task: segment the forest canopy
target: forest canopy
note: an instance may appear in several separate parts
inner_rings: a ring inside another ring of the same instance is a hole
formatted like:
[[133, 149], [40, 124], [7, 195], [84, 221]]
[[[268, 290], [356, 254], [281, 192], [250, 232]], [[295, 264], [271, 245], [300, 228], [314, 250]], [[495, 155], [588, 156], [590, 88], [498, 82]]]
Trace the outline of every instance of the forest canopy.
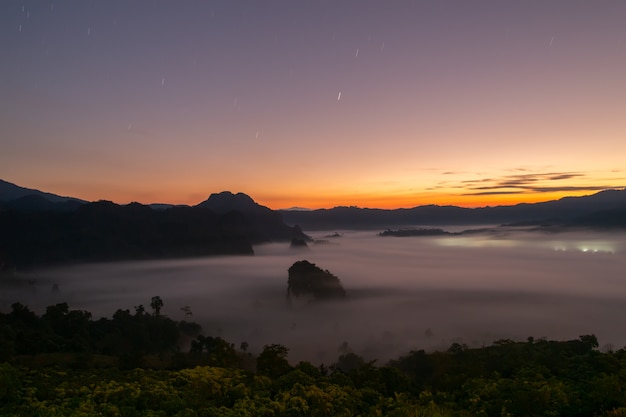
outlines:
[[289, 363], [289, 347], [278, 344], [265, 345], [260, 353], [248, 352], [248, 343], [242, 342], [239, 348], [218, 336], [202, 335], [199, 325], [186, 321], [176, 322], [161, 314], [164, 301], [157, 295], [150, 300], [150, 312], [140, 305], [131, 310], [117, 310], [112, 317], [93, 320], [90, 312], [72, 309], [65, 303], [49, 306], [41, 317], [17, 302], [8, 313], [0, 313], [0, 415], [199, 416], [354, 416], [397, 416], [454, 417], [547, 416], [552, 415], [613, 417], [626, 415], [626, 353], [625, 349], [600, 351], [595, 335], [583, 335], [577, 339], [562, 341], [529, 338], [525, 341], [500, 340], [487, 347], [471, 348], [457, 341], [444, 351], [415, 350], [385, 364], [365, 360], [344, 343], [339, 346], [337, 359], [333, 364]]

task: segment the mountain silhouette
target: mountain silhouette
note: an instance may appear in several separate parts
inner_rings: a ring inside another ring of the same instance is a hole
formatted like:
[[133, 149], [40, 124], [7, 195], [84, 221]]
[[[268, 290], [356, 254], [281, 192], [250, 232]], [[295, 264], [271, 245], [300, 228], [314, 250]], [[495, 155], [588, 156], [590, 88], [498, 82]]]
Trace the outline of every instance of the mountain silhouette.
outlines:
[[[160, 205], [156, 209], [137, 203], [120, 205], [107, 201], [84, 203], [71, 198], [49, 199], [51, 195], [34, 190], [25, 189], [6, 183], [4, 196], [17, 198], [2, 202], [0, 213], [0, 268], [10, 266], [27, 267], [69, 263], [141, 259], [152, 259], [229, 254], [253, 254], [253, 245], [265, 242], [278, 241], [290, 242], [293, 238], [310, 240], [298, 227], [290, 227], [283, 222], [281, 214], [258, 204], [248, 196], [241, 193], [234, 195], [228, 192], [213, 195], [206, 201], [194, 207]], [[36, 192], [24, 195], [24, 190]]]
[[390, 210], [349, 207], [303, 211], [275, 211], [256, 202], [248, 195], [226, 191], [209, 195], [208, 199], [193, 207], [158, 204], [153, 207], [136, 203], [123, 205], [102, 201], [93, 203], [22, 187], [0, 180], [0, 265], [35, 266], [50, 264], [128, 259], [147, 259], [224, 254], [253, 254], [253, 245], [268, 242], [312, 241], [302, 230], [373, 229], [401, 229], [408, 226], [511, 224], [549, 227], [553, 229], [577, 227], [607, 229], [626, 228], [626, 190], [608, 190], [584, 197], [569, 197], [541, 203], [475, 208], [430, 205], [411, 208]]
[[198, 204], [197, 207], [209, 208], [217, 213], [226, 213], [235, 210], [239, 211], [243, 213], [250, 212], [258, 212], [265, 211], [270, 209], [257, 203], [249, 196], [241, 192], [234, 194], [229, 191], [223, 191], [223, 192], [211, 194], [207, 200]]
[[[430, 205], [391, 210], [350, 207], [337, 207], [330, 209], [321, 209], [309, 211], [299, 211], [281, 210], [285, 223], [299, 225], [305, 230], [367, 229], [400, 227], [414, 225], [480, 225], [524, 222], [563, 225], [576, 223], [580, 225], [602, 223], [606, 228], [613, 224], [618, 228], [620, 224], [619, 218], [614, 211], [626, 210], [626, 190], [605, 190], [592, 195], [579, 197], [567, 197], [557, 200], [539, 203], [523, 203], [515, 205], [476, 208]], [[612, 221], [600, 221], [601, 213], [583, 220], [586, 216], [610, 210]]]
[[[51, 206], [47, 203], [62, 203], [71, 202], [75, 203], [74, 208], [81, 204], [87, 203], [86, 201], [72, 197], [66, 197], [33, 189], [25, 188], [9, 182], [0, 179], [0, 204], [4, 207], [7, 203], [28, 197], [32, 197], [28, 200], [22, 200], [22, 203], [17, 203], [16, 206], [19, 207], [22, 205], [30, 210], [37, 209], [39, 204], [42, 208], [40, 209], [62, 209], [61, 206]], [[38, 197], [38, 199], [32, 198], [34, 196]]]
[[237, 231], [233, 224], [237, 222], [244, 223], [243, 218], [221, 215], [204, 208], [178, 207], [165, 210], [154, 210], [147, 206], [136, 203], [123, 206], [105, 201], [84, 204], [73, 212], [51, 211], [19, 211], [11, 210], [0, 213], [0, 264], [22, 267], [68, 263], [201, 256], [221, 254], [253, 254], [251, 237]]
[[308, 236], [303, 233], [299, 226], [287, 226], [284, 222], [281, 213], [264, 206], [257, 203], [249, 196], [243, 193], [234, 194], [228, 191], [210, 195], [208, 199], [198, 204], [196, 207], [209, 209], [217, 213], [227, 215], [233, 212], [238, 212], [243, 215], [244, 223], [237, 223], [238, 227], [244, 227], [239, 231], [250, 237], [254, 243], [258, 243], [272, 241], [280, 241], [296, 239], [311, 240]]

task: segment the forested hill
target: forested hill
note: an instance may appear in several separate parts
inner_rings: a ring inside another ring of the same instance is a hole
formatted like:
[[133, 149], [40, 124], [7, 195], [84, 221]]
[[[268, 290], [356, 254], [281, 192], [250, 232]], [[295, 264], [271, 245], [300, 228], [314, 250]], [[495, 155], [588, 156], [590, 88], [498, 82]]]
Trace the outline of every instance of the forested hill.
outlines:
[[606, 190], [595, 194], [581, 197], [567, 197], [557, 200], [539, 203], [508, 206], [473, 208], [431, 205], [411, 208], [390, 210], [352, 207], [337, 207], [330, 209], [321, 209], [308, 211], [286, 210], [281, 211], [286, 223], [299, 225], [305, 230], [360, 229], [397, 227], [411, 225], [444, 225], [457, 224], [461, 225], [482, 224], [526, 223], [592, 227], [624, 227], [624, 214], [626, 214], [626, 190]]
[[199, 256], [219, 254], [253, 254], [252, 244], [270, 241], [289, 241], [293, 238], [307, 238], [299, 228], [286, 226], [278, 213], [272, 213], [251, 215], [235, 210], [218, 213], [206, 207], [173, 207], [159, 211], [137, 203], [121, 206], [108, 201], [83, 204], [73, 211], [40, 210], [34, 211], [10, 210], [0, 211], [0, 265], [12, 267], [36, 266], [65, 263]]

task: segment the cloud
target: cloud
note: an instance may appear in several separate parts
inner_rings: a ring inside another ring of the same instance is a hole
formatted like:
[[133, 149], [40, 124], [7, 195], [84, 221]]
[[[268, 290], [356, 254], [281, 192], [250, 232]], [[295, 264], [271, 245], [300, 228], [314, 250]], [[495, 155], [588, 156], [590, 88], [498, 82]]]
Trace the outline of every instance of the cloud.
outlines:
[[617, 187], [605, 185], [601, 186], [574, 186], [552, 187], [538, 187], [532, 188], [532, 191], [537, 192], [546, 192], [569, 191], [598, 191], [617, 188], [624, 188], [623, 186]]
[[559, 180], [568, 179], [585, 176], [582, 174], [578, 174], [566, 173], [564, 174], [555, 174], [549, 177], [550, 180]]
[[467, 193], [461, 194], [465, 196], [488, 195], [503, 195], [520, 194], [520, 192], [518, 191], [484, 191], [486, 192]]
[[466, 192], [461, 195], [503, 195], [537, 193], [547, 193], [573, 191], [597, 191], [616, 188], [623, 188], [623, 185], [608, 184], [604, 185], [584, 185], [572, 184], [573, 181], [587, 181], [590, 179], [588, 174], [580, 172], [551, 172], [544, 172], [506, 175], [499, 177], [495, 177], [472, 179], [460, 181], [457, 185], [451, 185], [452, 188], [464, 189]]

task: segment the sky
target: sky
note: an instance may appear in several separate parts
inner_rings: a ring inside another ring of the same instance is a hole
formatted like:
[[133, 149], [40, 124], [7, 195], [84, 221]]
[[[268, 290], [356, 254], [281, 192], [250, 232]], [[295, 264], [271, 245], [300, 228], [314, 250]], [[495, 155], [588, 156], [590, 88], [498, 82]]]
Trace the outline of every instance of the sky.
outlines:
[[355, 206], [389, 208], [449, 203], [468, 207], [541, 201], [626, 186], [626, 4], [623, 0], [431, 1], [319, 0], [315, 1], [35, 0], [1, 0], [0, 15], [0, 178], [22, 186], [89, 200], [107, 199], [116, 202], [197, 204], [216, 191], [244, 192], [269, 208]]

